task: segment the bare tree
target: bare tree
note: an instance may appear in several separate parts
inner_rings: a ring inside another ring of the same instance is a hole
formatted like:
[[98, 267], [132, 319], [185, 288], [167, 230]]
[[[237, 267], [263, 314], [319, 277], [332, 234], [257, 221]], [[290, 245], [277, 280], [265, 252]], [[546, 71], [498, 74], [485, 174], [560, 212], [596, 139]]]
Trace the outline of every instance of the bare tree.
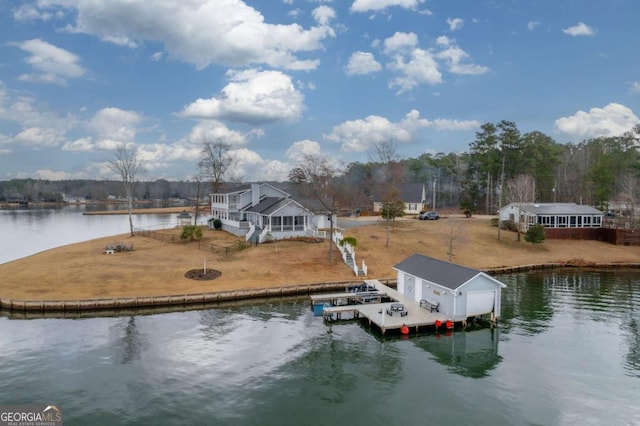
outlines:
[[447, 219], [448, 231], [448, 261], [451, 262], [454, 255], [454, 243], [466, 241], [465, 232], [462, 232], [464, 227], [464, 222], [450, 217]]
[[390, 243], [390, 238], [389, 233], [390, 229], [390, 225], [392, 222], [395, 229], [395, 221], [396, 217], [404, 216], [405, 204], [403, 200], [401, 199], [399, 190], [394, 187], [390, 187], [386, 193], [382, 196], [381, 205], [381, 216], [386, 220], [386, 247], [389, 247]]
[[377, 170], [380, 174], [376, 177], [379, 183], [400, 183], [404, 181], [404, 169], [400, 160], [400, 157], [397, 153], [395, 142], [385, 140], [374, 145], [375, 152], [370, 156], [370, 161], [380, 164], [382, 166]]
[[196, 193], [195, 210], [195, 214], [194, 225], [198, 224], [199, 213], [200, 203], [200, 199], [201, 185], [202, 179], [201, 175], [197, 174], [194, 178], [194, 179], [196, 183]]
[[[535, 200], [536, 193], [535, 180], [531, 175], [519, 175], [514, 178], [507, 181], [505, 187], [505, 194], [508, 203], [517, 203], [519, 207], [520, 212], [522, 204], [536, 201]], [[521, 225], [522, 219], [522, 215], [519, 213], [517, 228], [517, 240], [520, 241], [520, 233], [522, 229]]]
[[305, 155], [295, 168], [290, 171], [289, 176], [289, 181], [297, 185], [298, 189], [303, 196], [311, 198], [317, 199], [328, 212], [330, 224], [329, 253], [328, 252], [329, 260], [333, 262], [333, 249], [334, 217], [338, 210], [338, 199], [342, 189], [337, 180], [338, 173], [325, 157], [318, 155]]
[[214, 142], [208, 142], [204, 143], [202, 152], [203, 157], [199, 163], [201, 174], [209, 179], [211, 183], [213, 191], [217, 193], [224, 182], [225, 175], [229, 169], [235, 162], [233, 158], [229, 155], [230, 145], [219, 138]]
[[622, 177], [622, 196], [624, 197], [625, 207], [626, 213], [628, 213], [631, 219], [635, 219], [636, 202], [638, 190], [640, 187], [640, 179], [636, 176], [629, 173], [625, 173]]
[[110, 168], [115, 172], [119, 174], [124, 186], [125, 192], [128, 202], [128, 212], [130, 231], [131, 237], [135, 236], [132, 218], [132, 214], [133, 198], [136, 180], [136, 176], [140, 167], [137, 148], [129, 148], [124, 144], [119, 146], [115, 155], [115, 158], [109, 162]]

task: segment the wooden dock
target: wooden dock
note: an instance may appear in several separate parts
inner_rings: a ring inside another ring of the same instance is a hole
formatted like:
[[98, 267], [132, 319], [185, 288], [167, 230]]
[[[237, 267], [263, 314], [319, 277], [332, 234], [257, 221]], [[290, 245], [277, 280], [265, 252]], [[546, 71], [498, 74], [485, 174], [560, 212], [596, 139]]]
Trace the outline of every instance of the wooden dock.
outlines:
[[[435, 326], [437, 321], [445, 325], [448, 319], [438, 312], [431, 312], [427, 309], [421, 308], [419, 302], [412, 299], [383, 284], [377, 280], [366, 280], [365, 283], [376, 288], [378, 292], [370, 292], [379, 294], [391, 301], [354, 304], [359, 293], [336, 293], [311, 296], [312, 305], [326, 301], [329, 306], [325, 306], [323, 310], [323, 316], [326, 321], [331, 322], [341, 320], [366, 318], [370, 325], [376, 325], [384, 335], [387, 330], [395, 330], [406, 326], [417, 331], [420, 327]], [[402, 303], [405, 307], [407, 313], [404, 317], [395, 311], [392, 316], [387, 314], [387, 310], [393, 303]]]

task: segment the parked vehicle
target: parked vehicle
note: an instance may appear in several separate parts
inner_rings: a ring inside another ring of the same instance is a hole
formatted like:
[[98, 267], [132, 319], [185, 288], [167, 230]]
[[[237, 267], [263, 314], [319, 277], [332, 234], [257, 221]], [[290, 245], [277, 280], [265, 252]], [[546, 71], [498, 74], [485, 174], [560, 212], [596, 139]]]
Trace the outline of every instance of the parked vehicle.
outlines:
[[434, 211], [430, 211], [428, 212], [424, 212], [419, 214], [418, 219], [421, 220], [438, 220], [440, 217], [438, 213]]

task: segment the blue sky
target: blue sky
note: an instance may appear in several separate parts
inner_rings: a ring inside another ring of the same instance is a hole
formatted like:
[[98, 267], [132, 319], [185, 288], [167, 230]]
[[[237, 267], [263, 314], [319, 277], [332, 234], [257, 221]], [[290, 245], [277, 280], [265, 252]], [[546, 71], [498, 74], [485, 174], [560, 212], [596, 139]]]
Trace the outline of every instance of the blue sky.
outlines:
[[221, 140], [229, 144], [236, 165], [230, 178], [242, 180], [286, 180], [289, 171], [306, 155], [323, 155], [339, 167], [352, 161], [369, 162], [378, 142], [393, 142], [400, 157], [415, 157], [423, 153], [466, 151], [481, 123], [511, 120], [524, 132], [540, 130], [562, 143], [624, 133], [640, 121], [640, 30], [637, 25], [640, 3], [635, 0], [490, 1], [474, 0], [165, 0], [60, 0], [2, 1], [0, 6], [0, 180], [31, 177], [49, 179], [116, 178], [106, 165], [121, 144], [138, 147], [143, 166], [140, 179], [193, 179], [203, 142]]

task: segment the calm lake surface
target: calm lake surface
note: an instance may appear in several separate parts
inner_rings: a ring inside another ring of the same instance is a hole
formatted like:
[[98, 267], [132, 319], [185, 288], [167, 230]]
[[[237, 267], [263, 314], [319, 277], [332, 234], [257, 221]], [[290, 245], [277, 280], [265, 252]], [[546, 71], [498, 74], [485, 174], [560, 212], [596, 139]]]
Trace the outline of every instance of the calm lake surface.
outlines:
[[[129, 232], [128, 215], [82, 215], [85, 211], [101, 209], [106, 209], [106, 206], [86, 206], [81, 205], [56, 208], [0, 209], [0, 228], [2, 235], [0, 242], [0, 264], [34, 254], [48, 249], [78, 242], [112, 235], [125, 234]], [[172, 227], [177, 225], [176, 214], [146, 214], [133, 216], [134, 226], [143, 228], [150, 227], [155, 229], [163, 226]]]
[[612, 271], [568, 269], [500, 276], [508, 287], [503, 291], [502, 318], [496, 328], [485, 326], [444, 334], [426, 333], [405, 339], [391, 336], [384, 338], [357, 322], [328, 325], [311, 313], [308, 299], [276, 299], [238, 305], [221, 305], [210, 309], [147, 315], [73, 319], [15, 319], [0, 317], [0, 404], [55, 404], [62, 409], [66, 425], [158, 424], [167, 425], [398, 425], [423, 424], [446, 425], [640, 425], [640, 271], [623, 269]]

